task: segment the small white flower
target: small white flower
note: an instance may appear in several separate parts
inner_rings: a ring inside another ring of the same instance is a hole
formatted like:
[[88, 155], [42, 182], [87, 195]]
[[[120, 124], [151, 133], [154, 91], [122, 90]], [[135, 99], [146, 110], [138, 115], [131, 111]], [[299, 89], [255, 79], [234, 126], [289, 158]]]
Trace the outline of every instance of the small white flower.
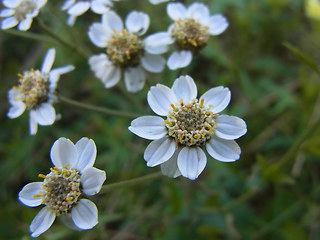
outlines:
[[210, 35], [218, 35], [225, 31], [228, 26], [228, 22], [223, 15], [219, 14], [210, 15], [209, 9], [205, 4], [196, 2], [192, 4], [187, 8], [181, 2], [175, 2], [173, 3], [168, 3], [167, 10], [169, 17], [175, 21], [169, 28], [166, 37], [164, 37], [164, 33], [154, 36], [154, 46], [163, 47], [174, 42], [178, 49], [179, 50], [173, 52], [168, 59], [167, 63], [168, 67], [172, 70], [188, 66], [191, 62], [193, 53], [196, 53], [206, 46]]
[[47, 0], [4, 0], [2, 1], [3, 5], [7, 8], [2, 9], [0, 12], [0, 17], [4, 18], [1, 23], [1, 28], [4, 29], [8, 29], [14, 27], [18, 24], [18, 29], [22, 31], [25, 31], [29, 29], [32, 23], [33, 18], [37, 16], [39, 12], [40, 8], [42, 8], [47, 2]]
[[51, 70], [55, 57], [55, 49], [52, 48], [48, 50], [42, 65], [41, 70], [37, 70], [31, 69], [30, 71], [26, 71], [22, 74], [17, 74], [20, 78], [20, 85], [16, 86], [9, 90], [8, 97], [11, 106], [7, 114], [8, 118], [18, 118], [27, 108], [30, 113], [30, 134], [35, 135], [37, 132], [38, 125], [52, 125], [56, 118], [55, 110], [52, 105], [56, 100], [55, 92], [60, 75], [72, 71], [75, 66], [69, 65]]
[[159, 55], [163, 53], [167, 50], [166, 46], [153, 46], [150, 36], [144, 40], [140, 38], [148, 29], [150, 22], [149, 16], [143, 12], [131, 11], [128, 15], [125, 21], [125, 29], [121, 18], [113, 11], [110, 10], [102, 16], [102, 23], [94, 23], [90, 26], [88, 34], [92, 42], [97, 46], [102, 48], [106, 48], [106, 53], [102, 53], [98, 55], [94, 55], [89, 58], [89, 64], [96, 77], [101, 80], [106, 88], [114, 87], [120, 80], [122, 71], [124, 71], [124, 79], [127, 90], [131, 92], [137, 92], [143, 88], [146, 78], [145, 70], [157, 73], [163, 70], [165, 63], [165, 59]]
[[160, 165], [163, 174], [170, 177], [177, 177], [181, 175], [192, 180], [196, 179], [206, 166], [207, 158], [202, 148], [205, 147], [210, 156], [220, 161], [226, 162], [230, 162], [238, 160], [241, 152], [239, 145], [233, 140], [240, 137], [246, 133], [246, 123], [238, 117], [218, 114], [226, 108], [230, 101], [231, 94], [229, 89], [221, 86], [212, 88], [197, 99], [197, 88], [193, 80], [190, 76], [181, 76], [175, 80], [171, 89], [161, 84], [152, 87], [148, 93], [147, 98], [149, 105], [154, 112], [161, 116], [166, 116], [165, 121], [162, 117], [154, 116], [144, 116], [137, 118], [131, 122], [130, 131], [139, 136], [146, 139], [153, 140], [148, 146], [144, 153], [144, 158], [147, 162], [147, 166], [152, 167]]
[[50, 156], [54, 166], [49, 174], [45, 175], [39, 173], [39, 177], [44, 178], [43, 182], [35, 182], [27, 184], [19, 193], [19, 200], [24, 204], [31, 207], [35, 207], [44, 204], [44, 208], [35, 216], [30, 226], [31, 236], [35, 238], [50, 228], [56, 217], [61, 215], [71, 217], [74, 224], [80, 229], [92, 229], [98, 222], [98, 213], [96, 205], [89, 200], [81, 198], [82, 193], [92, 196], [98, 193], [106, 178], [106, 172], [93, 167], [97, 152], [94, 140], [83, 137], [75, 145], [68, 139], [64, 138], [60, 138], [52, 145]]
[[77, 17], [83, 14], [91, 8], [91, 9], [94, 13], [101, 14], [105, 13], [113, 4], [111, 0], [66, 0], [62, 7], [60, 8], [63, 10], [67, 10], [68, 15], [69, 13], [69, 19], [68, 17], [67, 23], [72, 26], [75, 22]]

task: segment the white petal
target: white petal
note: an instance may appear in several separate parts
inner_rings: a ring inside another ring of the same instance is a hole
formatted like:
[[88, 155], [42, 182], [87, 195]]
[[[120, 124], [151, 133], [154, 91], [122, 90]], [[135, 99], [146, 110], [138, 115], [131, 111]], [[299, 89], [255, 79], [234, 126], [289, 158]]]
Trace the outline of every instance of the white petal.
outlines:
[[96, 146], [94, 141], [85, 137], [82, 137], [75, 145], [75, 146], [78, 152], [78, 162], [76, 168], [78, 170], [81, 172], [85, 170], [86, 168], [91, 167], [93, 166], [96, 158], [97, 152]]
[[211, 156], [217, 160], [225, 162], [232, 162], [238, 160], [240, 157], [241, 150], [239, 146], [235, 141], [231, 140], [225, 140], [214, 136], [206, 143], [206, 148], [208, 152]]
[[144, 70], [140, 67], [136, 67], [134, 68], [128, 68], [124, 73], [124, 77], [126, 88], [129, 92], [136, 92], [142, 89], [144, 85], [146, 80], [146, 76]]
[[182, 99], [185, 101], [191, 101], [191, 100], [196, 98], [197, 96], [197, 89], [196, 85], [194, 81], [190, 76], [186, 75], [187, 76], [181, 76], [175, 80], [171, 89], [173, 90], [178, 100]]
[[21, 92], [17, 89], [15, 88], [13, 88], [8, 91], [8, 99], [11, 105], [12, 105], [9, 110], [7, 114], [8, 117], [12, 119], [13, 118], [15, 118], [19, 116], [25, 111], [26, 105], [20, 100], [21, 96]]
[[173, 178], [179, 177], [181, 174], [181, 173], [178, 167], [177, 163], [177, 159], [178, 153], [181, 151], [177, 150], [176, 150], [172, 157], [167, 161], [163, 163], [160, 165], [161, 169], [163, 175]]
[[76, 68], [72, 65], [67, 65], [67, 66], [56, 68], [50, 71], [49, 74], [49, 80], [50, 84], [49, 88], [52, 93], [53, 93], [57, 86], [57, 83], [60, 77], [60, 75], [67, 73], [74, 70]]
[[73, 26], [74, 25], [77, 18], [77, 16], [73, 15], [69, 15], [68, 20], [67, 18], [67, 23], [69, 26]]
[[21, 0], [3, 0], [2, 2], [4, 3], [2, 4], [9, 8], [14, 8], [16, 7], [20, 4]]
[[27, 17], [21, 21], [20, 22], [18, 26], [18, 29], [22, 31], [27, 31], [31, 26], [33, 19], [32, 17]]
[[205, 167], [207, 161], [206, 156], [202, 149], [198, 147], [184, 147], [180, 152], [178, 156], [177, 164], [181, 173], [183, 176], [192, 180], [196, 179], [198, 177]]
[[0, 12], [0, 17], [4, 17], [2, 18], [12, 16], [14, 14], [14, 10], [12, 9], [2, 9]]
[[3, 19], [1, 23], [1, 28], [4, 29], [8, 29], [13, 27], [17, 25], [18, 24], [18, 20], [13, 17], [9, 17], [4, 19]]
[[160, 117], [156, 116], [143, 116], [135, 119], [131, 122], [131, 126], [129, 128], [130, 131], [138, 136], [146, 139], [153, 140], [159, 139], [165, 136], [166, 136], [167, 132], [165, 125], [164, 119]]
[[93, 23], [89, 28], [88, 33], [90, 40], [97, 46], [103, 48], [107, 46], [108, 40], [110, 36], [111, 32], [106, 29], [101, 23]]
[[153, 167], [163, 163], [164, 162], [170, 159], [174, 153], [176, 149], [176, 144], [173, 140], [166, 137], [164, 137], [164, 138], [152, 141], [147, 147], [144, 153], [144, 158], [147, 162], [147, 166], [149, 167]]
[[179, 2], [175, 3], [168, 3], [167, 8], [167, 12], [170, 18], [174, 20], [177, 20], [185, 17], [187, 12], [187, 10], [185, 6], [181, 3], [177, 3]]
[[41, 72], [45, 73], [49, 73], [51, 69], [55, 59], [55, 56], [56, 52], [54, 48], [52, 48], [48, 50], [45, 57], [41, 68]]
[[157, 114], [161, 116], [166, 116], [171, 109], [172, 109], [171, 104], [177, 103], [177, 99], [174, 93], [171, 89], [166, 86], [161, 84], [157, 84], [156, 86], [152, 86], [149, 91], [147, 95], [147, 100], [149, 105], [153, 111]]
[[172, 70], [178, 69], [181, 68], [188, 66], [191, 62], [192, 58], [192, 54], [191, 51], [187, 50], [183, 50], [178, 52], [173, 52], [170, 56], [167, 62], [168, 67]]
[[170, 0], [149, 0], [149, 2], [153, 4], [157, 4], [169, 1]]
[[168, 32], [163, 32], [158, 32], [150, 35], [144, 39], [145, 49], [148, 52], [152, 54], [161, 54], [166, 52], [168, 48], [168, 45], [173, 43], [175, 41], [174, 40]]
[[105, 87], [108, 88], [112, 87], [117, 84], [120, 80], [121, 76], [121, 72], [120, 68], [113, 66], [111, 62], [108, 59], [107, 55], [105, 54], [98, 54], [100, 55], [95, 55], [89, 58], [89, 62], [91, 70], [94, 72], [95, 76], [101, 80], [104, 84]]
[[209, 18], [210, 14], [208, 7], [204, 4], [202, 3], [196, 2], [192, 4], [188, 8], [186, 16], [189, 18], [192, 18], [196, 20], [207, 19]]
[[215, 14], [217, 15], [212, 15], [209, 20], [209, 33], [212, 35], [218, 35], [225, 31], [229, 24], [227, 20], [224, 16], [220, 14]]
[[100, 190], [102, 186], [102, 185], [106, 179], [106, 172], [93, 167], [88, 167], [90, 168], [86, 168], [81, 175], [81, 179], [80, 179], [83, 192], [87, 195], [93, 195], [97, 194]]
[[158, 55], [151, 54], [147, 53], [146, 52], [142, 58], [141, 57], [141, 62], [143, 66], [147, 71], [155, 73], [158, 73], [163, 71], [165, 64], [166, 61], [165, 60], [162, 56]]
[[42, 103], [39, 107], [35, 109], [30, 111], [30, 116], [40, 125], [51, 125], [54, 123], [56, 116], [55, 110], [51, 104], [47, 103]]
[[150, 22], [149, 16], [146, 14], [142, 12], [135, 11], [131, 11], [128, 15], [125, 21], [125, 24], [129, 32], [136, 33], [140, 35], [144, 34], [148, 29]]
[[68, 12], [68, 14], [72, 15], [79, 16], [86, 12], [90, 7], [90, 2], [88, 1], [84, 1], [82, 2], [78, 2], [73, 5], [67, 12]]
[[51, 149], [50, 155], [52, 162], [56, 167], [61, 168], [66, 167], [70, 165], [70, 167], [76, 169], [77, 164], [78, 160], [78, 155], [77, 150], [75, 146], [70, 140], [63, 137], [60, 137], [59, 139], [55, 141]]
[[61, 10], [66, 10], [72, 6], [74, 4], [76, 0], [66, 0], [63, 5], [62, 4]]
[[111, 4], [107, 4], [100, 2], [102, 1], [93, 0], [91, 4], [91, 7], [92, 11], [98, 14], [102, 14], [108, 11], [109, 10], [109, 6], [111, 6]]
[[102, 17], [102, 23], [105, 28], [110, 29], [111, 32], [113, 29], [117, 31], [121, 31], [123, 28], [123, 23], [121, 19], [114, 11], [110, 10], [103, 14]]
[[30, 115], [29, 120], [29, 131], [31, 135], [35, 135], [37, 132], [38, 128], [38, 124], [31, 116], [31, 112], [28, 114]]
[[244, 135], [247, 131], [247, 127], [245, 121], [240, 118], [233, 116], [224, 115], [220, 115], [215, 121], [216, 121], [217, 127], [215, 130], [215, 134], [220, 138], [226, 139], [229, 140], [233, 140], [238, 138]]
[[55, 219], [56, 215], [54, 211], [48, 207], [44, 207], [44, 208], [40, 210], [40, 211], [35, 217], [31, 223], [30, 228], [31, 233], [32, 231], [31, 237], [37, 237], [41, 234], [48, 230], [53, 223]]
[[230, 101], [231, 97], [231, 93], [229, 89], [222, 86], [220, 86], [218, 87], [212, 88], [203, 94], [200, 98], [201, 100], [203, 97], [204, 101], [204, 104], [208, 106], [211, 105], [210, 107], [212, 112], [214, 113], [218, 113], [224, 110], [228, 105]]
[[35, 195], [39, 195], [41, 190], [42, 190], [42, 182], [32, 182], [34, 183], [30, 183], [23, 187], [23, 188], [19, 193], [19, 199], [22, 203], [26, 205], [26, 206], [33, 207], [39, 206], [42, 202], [42, 200], [41, 196], [37, 196]]
[[81, 199], [76, 206], [72, 208], [71, 213], [72, 219], [76, 226], [80, 228], [81, 229], [90, 229], [94, 227], [98, 222], [98, 212], [97, 208], [95, 204], [89, 200], [85, 199]]
[[47, 2], [47, 0], [36, 0], [37, 8], [39, 9], [44, 6]]

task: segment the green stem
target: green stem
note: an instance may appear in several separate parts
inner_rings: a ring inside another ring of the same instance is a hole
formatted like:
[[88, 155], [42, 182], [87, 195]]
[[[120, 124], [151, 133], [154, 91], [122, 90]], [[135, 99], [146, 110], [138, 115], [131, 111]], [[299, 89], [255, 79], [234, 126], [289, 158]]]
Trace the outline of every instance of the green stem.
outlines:
[[102, 193], [102, 194], [112, 190], [117, 189], [121, 187], [126, 187], [148, 182], [161, 176], [162, 176], [162, 173], [160, 172], [156, 172], [142, 177], [134, 178], [129, 180], [125, 180], [120, 182], [112, 183], [114, 184], [105, 185], [102, 187], [100, 193]]
[[15, 36], [22, 37], [28, 39], [39, 41], [44, 41], [54, 43], [54, 41], [50, 38], [46, 37], [45, 35], [32, 33], [31, 32], [27, 32], [11, 29], [7, 30], [3, 30], [3, 32], [8, 33]]
[[86, 59], [90, 56], [88, 54], [82, 51], [80, 50], [82, 49], [77, 48], [77, 45], [70, 43], [63, 38], [59, 36], [59, 35], [54, 32], [42, 22], [43, 21], [38, 20], [39, 26], [42, 31], [47, 34], [51, 37], [56, 40], [62, 45], [63, 45], [73, 51], [77, 53]]
[[140, 115], [133, 113], [123, 112], [115, 110], [97, 106], [85, 103], [82, 103], [68, 98], [60, 95], [58, 95], [58, 99], [62, 102], [73, 106], [88, 110], [91, 110], [108, 115], [118, 116], [119, 117], [134, 118], [140, 116]]

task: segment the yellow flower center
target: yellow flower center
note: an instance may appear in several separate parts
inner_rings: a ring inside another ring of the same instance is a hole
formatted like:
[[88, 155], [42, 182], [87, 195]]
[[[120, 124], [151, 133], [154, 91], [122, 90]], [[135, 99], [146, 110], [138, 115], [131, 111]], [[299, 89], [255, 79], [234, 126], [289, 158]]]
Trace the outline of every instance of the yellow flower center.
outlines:
[[33, 12], [36, 7], [36, 5], [34, 1], [32, 0], [24, 0], [26, 1], [22, 1], [15, 9], [14, 16], [18, 21], [21, 21], [26, 18], [26, 15]]

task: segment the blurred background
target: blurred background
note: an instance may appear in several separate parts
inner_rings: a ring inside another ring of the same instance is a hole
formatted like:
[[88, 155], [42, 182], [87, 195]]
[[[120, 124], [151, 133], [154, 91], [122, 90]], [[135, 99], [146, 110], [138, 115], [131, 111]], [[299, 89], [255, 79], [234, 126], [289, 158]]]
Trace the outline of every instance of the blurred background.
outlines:
[[[89, 11], [78, 18], [73, 28], [66, 25], [67, 14], [59, 9], [64, 1], [48, 1], [28, 32], [22, 33], [14, 29], [0, 32], [0, 189], [0, 239], [30, 239], [29, 225], [41, 207], [31, 208], [20, 203], [17, 197], [23, 186], [30, 182], [39, 181], [38, 173], [47, 174], [52, 166], [49, 155], [53, 141], [63, 136], [75, 142], [84, 136], [94, 139], [98, 150], [98, 154], [95, 166], [107, 172], [106, 185], [159, 172], [161, 167], [148, 168], [143, 158], [143, 152], [149, 142], [134, 135], [127, 129], [133, 118], [111, 116], [75, 107], [65, 103], [55, 103], [56, 112], [61, 114], [61, 119], [50, 126], [39, 126], [37, 136], [29, 136], [28, 116], [26, 112], [18, 119], [10, 119], [6, 116], [9, 106], [6, 93], [11, 87], [18, 84], [17, 74], [32, 68], [39, 69], [48, 48], [55, 47], [57, 51], [54, 68], [70, 64], [76, 65], [76, 70], [61, 77], [58, 88], [59, 95], [81, 102], [141, 115], [153, 114], [146, 101], [146, 94], [150, 87], [158, 82], [170, 86], [178, 76], [187, 74], [193, 77], [198, 87], [199, 95], [213, 87], [221, 85], [229, 87], [232, 93], [231, 103], [224, 113], [242, 117], [247, 123], [248, 133], [237, 141], [242, 149], [241, 159], [234, 163], [219, 162], [209, 156], [207, 166], [197, 180], [193, 181], [181, 177], [173, 179], [164, 176], [130, 186], [114, 187], [103, 193], [90, 198], [99, 208], [99, 224], [91, 230], [79, 232], [68, 229], [58, 217], [50, 229], [38, 238], [51, 240], [66, 239], [130, 239], [134, 240], [209, 239], [254, 239], [313, 240], [320, 239], [320, 130], [319, 126], [320, 112], [320, 64], [320, 0], [223, 0], [201, 1], [209, 6], [211, 13], [223, 13], [231, 24], [223, 34], [211, 38], [208, 44], [186, 69], [171, 71], [167, 68], [161, 74], [149, 74], [147, 83], [142, 92], [135, 94], [127, 93], [122, 82], [112, 89], [105, 89], [100, 81], [93, 76], [86, 59], [47, 34], [39, 24], [39, 20], [63, 39], [89, 55], [105, 51], [94, 46], [87, 36], [88, 26], [93, 22], [100, 21], [100, 16]], [[151, 15], [151, 25], [147, 34], [167, 29], [171, 21], [166, 13], [166, 4], [152, 5], [147, 0], [139, 1], [123, 0], [114, 2], [114, 10], [123, 18], [133, 9], [143, 11]], [[183, 1], [187, 6], [194, 1]]]

